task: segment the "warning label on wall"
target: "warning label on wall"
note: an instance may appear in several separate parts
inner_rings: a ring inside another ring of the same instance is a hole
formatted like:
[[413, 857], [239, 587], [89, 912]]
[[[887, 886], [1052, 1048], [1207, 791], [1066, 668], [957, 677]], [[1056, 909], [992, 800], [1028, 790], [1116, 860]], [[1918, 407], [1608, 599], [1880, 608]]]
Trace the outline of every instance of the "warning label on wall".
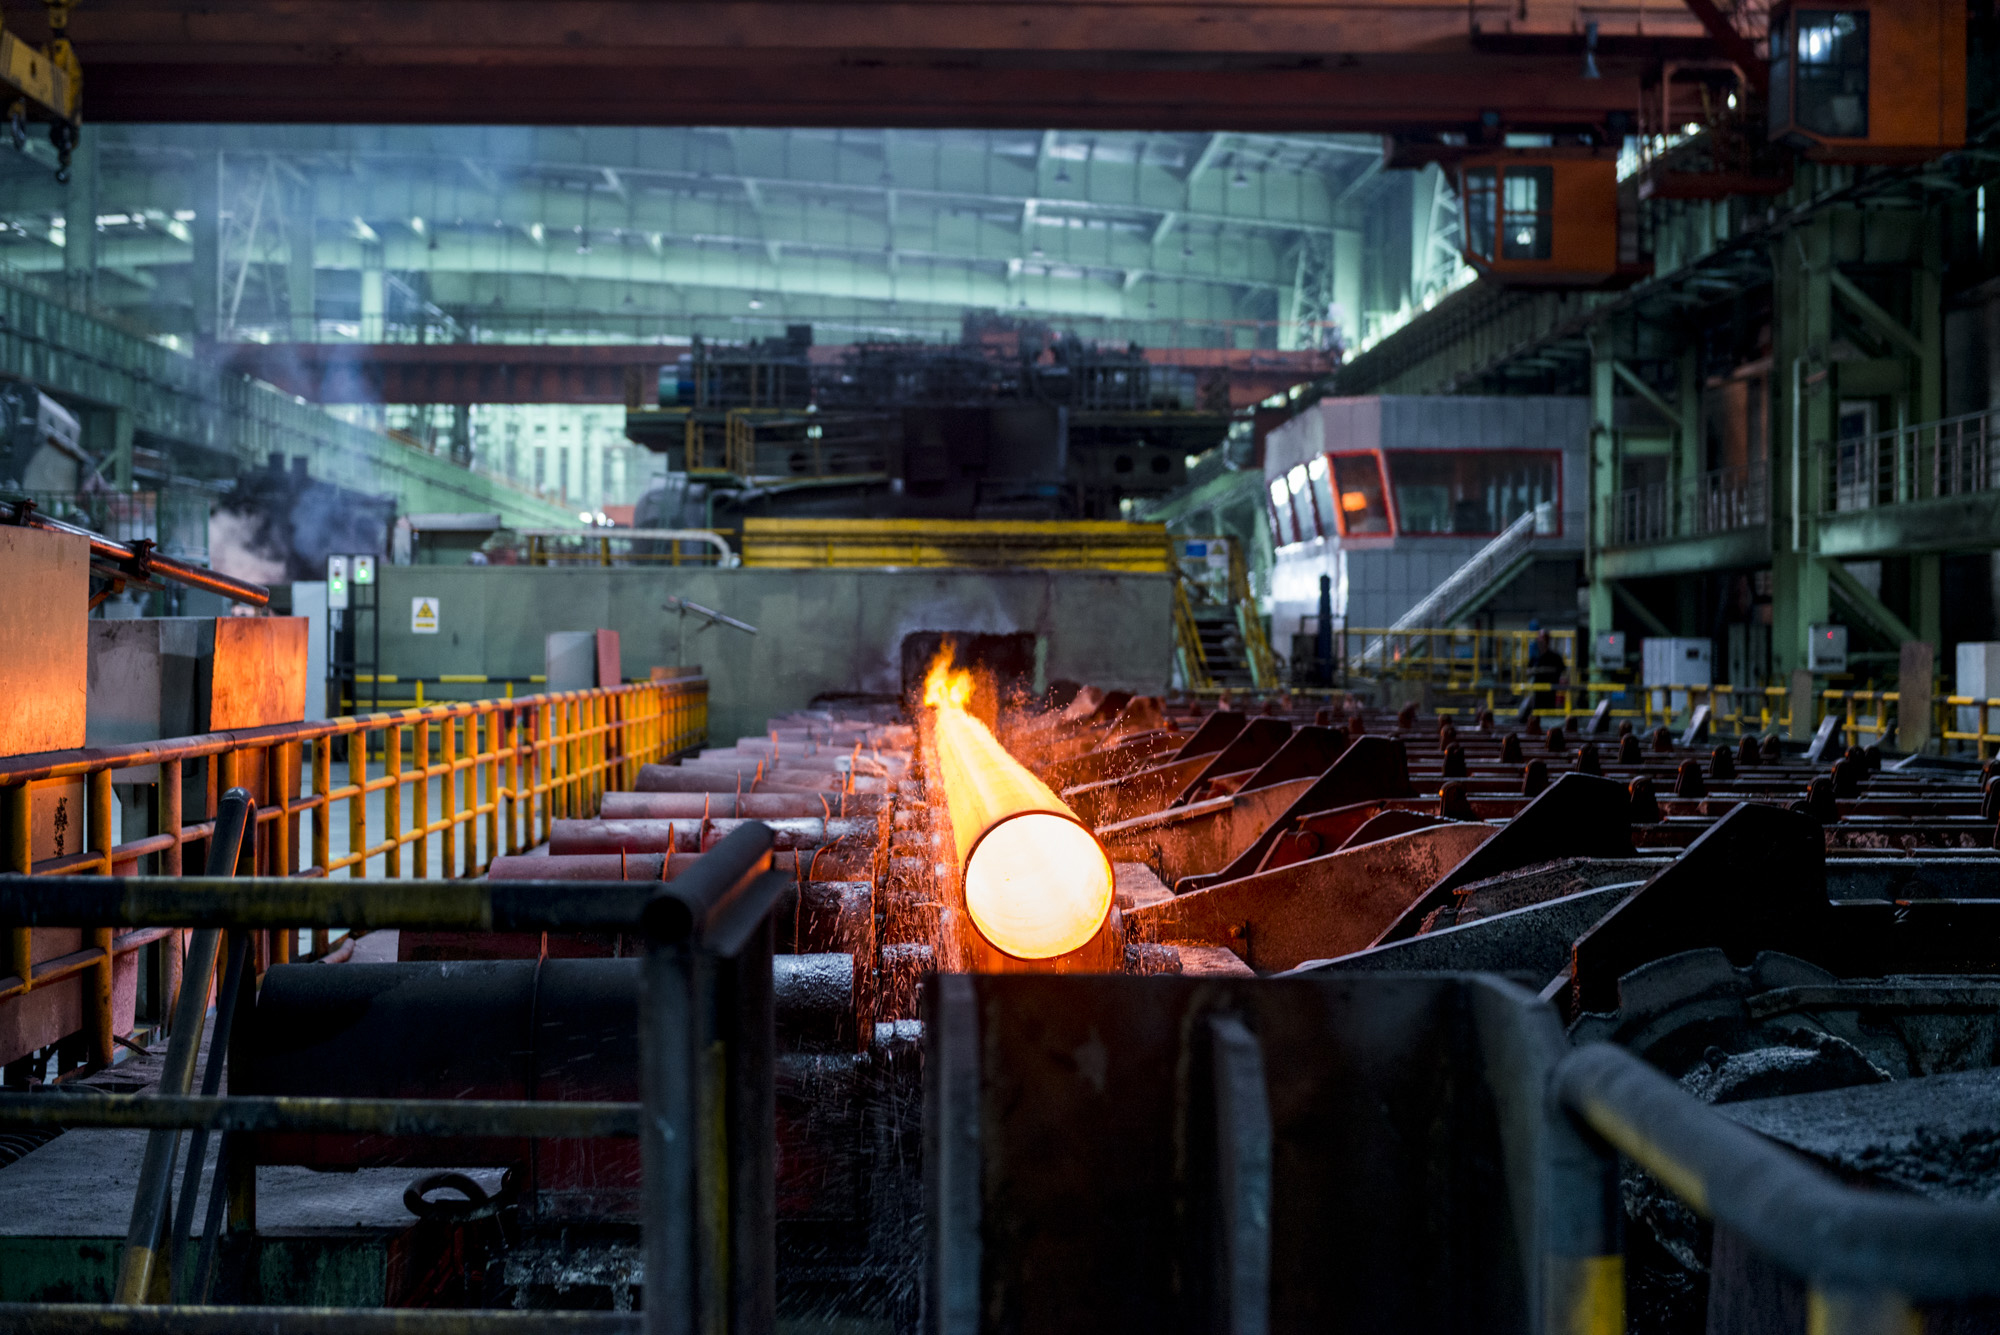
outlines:
[[411, 632], [417, 634], [439, 634], [439, 599], [432, 596], [417, 596], [412, 599]]

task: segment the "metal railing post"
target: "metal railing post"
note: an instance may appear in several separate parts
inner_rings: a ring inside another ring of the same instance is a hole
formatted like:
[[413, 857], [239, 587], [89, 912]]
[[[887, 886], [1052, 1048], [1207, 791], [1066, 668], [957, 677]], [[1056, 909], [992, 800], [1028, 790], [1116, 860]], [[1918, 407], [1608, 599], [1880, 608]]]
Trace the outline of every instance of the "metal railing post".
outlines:
[[770, 909], [786, 878], [768, 876], [773, 837], [767, 825], [750, 821], [728, 835], [689, 871], [654, 894], [642, 918], [648, 946], [641, 977], [642, 1208], [647, 1280], [644, 1327], [649, 1335], [714, 1335], [771, 1329], [775, 1319], [775, 1093]]
[[[144, 1302], [151, 1287], [179, 1135], [178, 1131], [154, 1131], [148, 1135], [128, 1233], [114, 1288], [115, 1301], [130, 1306]], [[205, 928], [194, 932], [174, 1023], [158, 1085], [160, 1094], [180, 1095], [188, 1093], [199, 1048], [220, 933], [217, 929]], [[255, 820], [256, 806], [245, 789], [231, 787], [218, 804], [206, 869], [209, 876], [234, 876], [247, 830]], [[221, 1051], [211, 1048], [210, 1067], [222, 1059]], [[248, 942], [243, 933], [233, 933], [233, 945]]]

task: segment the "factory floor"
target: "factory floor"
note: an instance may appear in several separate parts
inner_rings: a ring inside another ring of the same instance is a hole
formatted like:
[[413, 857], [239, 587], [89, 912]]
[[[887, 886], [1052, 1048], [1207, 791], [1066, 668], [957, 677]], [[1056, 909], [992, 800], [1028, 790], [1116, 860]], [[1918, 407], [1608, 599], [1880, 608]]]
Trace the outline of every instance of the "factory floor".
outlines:
[[[108, 1301], [120, 1248], [126, 1235], [148, 1132], [73, 1128], [0, 1167], [0, 1191], [9, 1205], [0, 1215], [0, 1301]], [[318, 1302], [379, 1302], [379, 1279], [392, 1240], [414, 1222], [402, 1198], [416, 1170], [389, 1168], [332, 1174], [287, 1166], [263, 1166], [257, 1174], [257, 1223], [264, 1250], [259, 1270], [292, 1270], [300, 1260], [316, 1274]], [[151, 1092], [167, 1046], [165, 1039], [78, 1084], [119, 1093]], [[380, 931], [357, 940], [352, 958], [364, 962], [394, 961], [398, 934]], [[498, 1190], [501, 1169], [464, 1170], [488, 1190]], [[219, 1142], [210, 1139], [203, 1178], [211, 1172]], [[197, 1227], [207, 1207], [205, 1188], [195, 1201]], [[209, 1047], [205, 1040], [197, 1070], [205, 1069]]]

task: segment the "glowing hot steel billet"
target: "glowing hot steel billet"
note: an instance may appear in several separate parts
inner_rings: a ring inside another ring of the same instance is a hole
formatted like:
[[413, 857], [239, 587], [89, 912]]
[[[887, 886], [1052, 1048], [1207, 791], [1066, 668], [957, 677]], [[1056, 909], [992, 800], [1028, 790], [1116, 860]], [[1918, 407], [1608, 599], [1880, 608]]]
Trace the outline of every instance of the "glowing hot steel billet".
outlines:
[[961, 870], [966, 910], [982, 937], [1000, 950], [1019, 959], [1049, 959], [1078, 950], [1096, 937], [1110, 914], [1114, 897], [1112, 867], [1100, 844], [1059, 798], [1005, 750], [984, 724], [960, 707], [970, 694], [969, 674], [933, 669], [924, 700], [933, 708], [937, 765]]
[[982, 935], [1009, 954], [1028, 959], [1052, 958], [1081, 948], [1097, 934], [1114, 900], [1111, 868], [1095, 838], [1075, 821], [1047, 813], [1030, 813], [1010, 818], [990, 830], [974, 851], [963, 877], [967, 911]]

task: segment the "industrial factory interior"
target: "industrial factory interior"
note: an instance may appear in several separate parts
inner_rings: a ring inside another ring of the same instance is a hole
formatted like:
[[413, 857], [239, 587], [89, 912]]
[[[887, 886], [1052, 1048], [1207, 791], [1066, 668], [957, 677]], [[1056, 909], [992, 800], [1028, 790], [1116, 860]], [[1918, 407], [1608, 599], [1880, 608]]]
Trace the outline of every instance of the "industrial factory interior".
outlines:
[[2000, 1335], [2000, 0], [0, 0], [0, 1335]]

